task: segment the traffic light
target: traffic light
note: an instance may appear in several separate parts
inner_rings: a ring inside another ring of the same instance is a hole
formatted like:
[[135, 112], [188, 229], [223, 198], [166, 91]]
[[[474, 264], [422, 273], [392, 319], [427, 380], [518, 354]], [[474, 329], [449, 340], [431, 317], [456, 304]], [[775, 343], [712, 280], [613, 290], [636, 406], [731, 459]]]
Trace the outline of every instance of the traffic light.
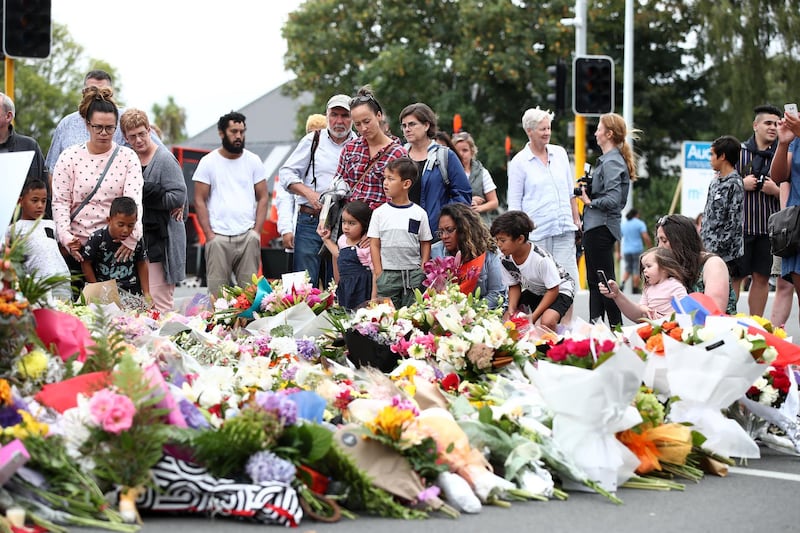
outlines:
[[563, 60], [559, 59], [557, 64], [548, 66], [547, 69], [548, 79], [547, 84], [548, 88], [547, 101], [554, 105], [554, 110], [557, 115], [563, 114], [566, 108], [566, 86], [567, 68]]
[[3, 50], [7, 56], [15, 58], [45, 58], [49, 56], [51, 44], [51, 0], [4, 0], [3, 33]]
[[614, 108], [614, 62], [609, 56], [582, 56], [574, 58], [573, 69], [573, 109], [576, 114], [587, 115], [599, 115], [612, 112]]

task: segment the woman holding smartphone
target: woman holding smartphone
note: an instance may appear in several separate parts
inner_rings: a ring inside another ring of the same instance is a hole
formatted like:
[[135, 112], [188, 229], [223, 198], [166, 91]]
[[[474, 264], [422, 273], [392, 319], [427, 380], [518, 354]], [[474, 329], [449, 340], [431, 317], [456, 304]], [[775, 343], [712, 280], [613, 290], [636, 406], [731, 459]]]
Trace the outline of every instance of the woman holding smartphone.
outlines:
[[581, 186], [582, 193], [581, 198], [584, 204], [583, 219], [583, 236], [582, 241], [585, 254], [588, 287], [590, 292], [590, 319], [593, 323], [606, 317], [612, 326], [623, 323], [621, 313], [614, 300], [603, 297], [598, 286], [599, 280], [598, 271], [603, 271], [609, 279], [615, 279], [614, 245], [621, 237], [621, 213], [626, 201], [631, 181], [635, 180], [636, 168], [632, 147], [626, 142], [627, 126], [623, 117], [614, 113], [601, 115], [595, 135], [597, 142], [603, 153], [598, 160], [592, 175], [590, 187]]

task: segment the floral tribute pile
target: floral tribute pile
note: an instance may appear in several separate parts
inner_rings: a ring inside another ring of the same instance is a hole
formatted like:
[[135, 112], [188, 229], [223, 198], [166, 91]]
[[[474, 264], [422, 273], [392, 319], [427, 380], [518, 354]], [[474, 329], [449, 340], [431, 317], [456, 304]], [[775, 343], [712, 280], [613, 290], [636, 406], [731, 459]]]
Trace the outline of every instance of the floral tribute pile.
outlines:
[[46, 282], [17, 274], [16, 257], [7, 248], [0, 266], [0, 327], [4, 330], [0, 373], [0, 508], [11, 518], [54, 532], [73, 524], [134, 532], [152, 513], [199, 513], [296, 527], [303, 520], [335, 521], [365, 514], [407, 519], [480, 512], [484, 505], [510, 506], [514, 501], [564, 499], [574, 490], [592, 491], [618, 504], [620, 487], [682, 489], [684, 481], [698, 481], [708, 472], [721, 473], [734, 458], [758, 457], [760, 443], [799, 455], [797, 365], [800, 349], [757, 317], [709, 317], [701, 325], [685, 314], [616, 331], [578, 321], [558, 334], [537, 328], [523, 315], [508, 320], [445, 276], [417, 295], [415, 304], [398, 310], [387, 302], [373, 302], [351, 313], [336, 305], [332, 290], [320, 291], [304, 281], [254, 279], [252, 286], [225, 288], [218, 298], [196, 297], [178, 313], [128, 312], [115, 307], [51, 304]]

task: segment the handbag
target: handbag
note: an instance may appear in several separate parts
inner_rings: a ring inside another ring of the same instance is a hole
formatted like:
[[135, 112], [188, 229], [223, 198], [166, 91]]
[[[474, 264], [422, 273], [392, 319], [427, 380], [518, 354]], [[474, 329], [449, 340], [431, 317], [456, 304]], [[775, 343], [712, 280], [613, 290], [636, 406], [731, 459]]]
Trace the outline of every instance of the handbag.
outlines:
[[70, 214], [70, 221], [74, 220], [80, 212], [90, 201], [99, 189], [109, 169], [119, 150], [119, 145], [117, 145], [114, 150], [109, 159], [94, 188], [83, 200]]
[[784, 258], [792, 257], [796, 255], [800, 252], [800, 206], [790, 206], [779, 211], [771, 215], [768, 220], [768, 228], [770, 245], [772, 254]]

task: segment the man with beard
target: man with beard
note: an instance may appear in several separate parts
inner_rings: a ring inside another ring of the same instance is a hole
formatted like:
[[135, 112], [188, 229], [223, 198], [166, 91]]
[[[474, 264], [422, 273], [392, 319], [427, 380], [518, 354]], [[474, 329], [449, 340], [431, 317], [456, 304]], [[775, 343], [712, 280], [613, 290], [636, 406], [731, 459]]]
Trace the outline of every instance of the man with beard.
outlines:
[[238, 286], [247, 286], [260, 267], [260, 233], [265, 219], [268, 194], [263, 163], [257, 155], [245, 149], [245, 116], [237, 112], [231, 112], [219, 118], [218, 130], [223, 146], [202, 157], [193, 176], [195, 209], [197, 217], [206, 238], [205, 253], [208, 292], [212, 295], [217, 295], [221, 286], [230, 286], [232, 274]]
[[754, 109], [753, 135], [743, 144], [737, 169], [742, 177], [745, 191], [743, 208], [744, 230], [744, 255], [735, 262], [732, 285], [738, 298], [744, 278], [751, 276], [751, 281], [748, 300], [750, 314], [763, 316], [769, 292], [769, 280], [773, 261], [768, 234], [768, 217], [780, 209], [780, 188], [770, 177], [770, 168], [777, 144], [777, 125], [783, 114], [777, 107], [770, 105], [761, 105]]
[[345, 143], [357, 136], [353, 132], [349, 106], [350, 96], [339, 94], [331, 97], [327, 103], [327, 128], [309, 133], [302, 139], [279, 171], [280, 184], [287, 190], [296, 195], [298, 210], [294, 238], [294, 271], [307, 271], [311, 283], [316, 284], [320, 277], [326, 286], [332, 278], [332, 261], [330, 255], [320, 256], [319, 252], [322, 246], [322, 239], [317, 233], [321, 204], [320, 195], [329, 189], [338, 165], [340, 153]]

